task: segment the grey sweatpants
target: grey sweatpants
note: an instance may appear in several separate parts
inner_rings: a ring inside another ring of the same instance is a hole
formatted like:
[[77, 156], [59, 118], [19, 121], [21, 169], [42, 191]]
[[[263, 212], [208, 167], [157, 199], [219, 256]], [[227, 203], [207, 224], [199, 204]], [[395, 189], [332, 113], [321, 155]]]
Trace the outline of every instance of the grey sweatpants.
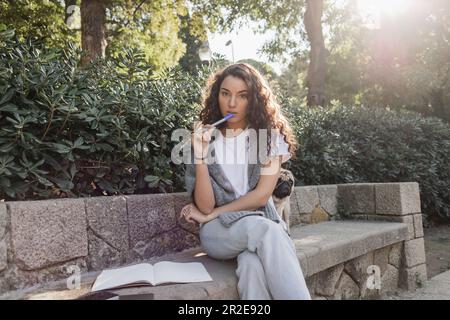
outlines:
[[295, 247], [291, 239], [282, 226], [282, 222], [278, 224], [273, 221], [257, 215], [244, 217], [233, 223], [230, 227], [226, 227], [216, 218], [201, 226], [199, 234], [202, 247], [210, 257], [221, 260], [231, 259], [237, 257], [238, 267], [236, 271], [238, 279], [238, 291], [240, 298], [244, 300], [257, 299], [261, 300], [274, 299], [298, 299], [307, 300], [311, 299], [296, 253]]

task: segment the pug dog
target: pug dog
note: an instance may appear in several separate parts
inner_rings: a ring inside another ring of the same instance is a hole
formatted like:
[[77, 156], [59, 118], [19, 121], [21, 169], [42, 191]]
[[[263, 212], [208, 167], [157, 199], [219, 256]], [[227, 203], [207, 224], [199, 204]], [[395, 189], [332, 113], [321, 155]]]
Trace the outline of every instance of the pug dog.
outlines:
[[272, 195], [273, 200], [277, 211], [280, 216], [286, 224], [289, 233], [290, 222], [289, 220], [290, 214], [290, 198], [294, 189], [294, 184], [295, 180], [293, 175], [291, 171], [283, 168], [281, 168], [280, 175]]

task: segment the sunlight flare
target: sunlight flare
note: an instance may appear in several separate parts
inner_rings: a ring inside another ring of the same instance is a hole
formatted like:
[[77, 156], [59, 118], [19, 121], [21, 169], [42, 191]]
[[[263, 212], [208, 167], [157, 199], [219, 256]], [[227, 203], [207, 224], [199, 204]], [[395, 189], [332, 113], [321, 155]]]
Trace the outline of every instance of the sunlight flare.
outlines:
[[411, 0], [357, 0], [357, 3], [359, 11], [364, 14], [374, 14], [376, 15], [384, 13], [384, 14], [395, 15], [403, 13], [408, 7], [411, 3]]

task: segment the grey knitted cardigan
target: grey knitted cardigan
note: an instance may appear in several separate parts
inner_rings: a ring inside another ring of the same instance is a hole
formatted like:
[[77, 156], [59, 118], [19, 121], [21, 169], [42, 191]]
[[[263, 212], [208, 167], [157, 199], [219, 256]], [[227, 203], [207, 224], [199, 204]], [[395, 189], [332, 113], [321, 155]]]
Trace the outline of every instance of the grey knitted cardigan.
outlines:
[[[235, 200], [236, 200], [235, 190], [222, 169], [221, 165], [212, 161], [215, 152], [213, 144], [209, 146], [211, 147], [207, 164], [213, 191], [217, 208]], [[260, 207], [254, 211], [239, 211], [225, 212], [219, 215], [218, 217], [222, 224], [228, 227], [236, 221], [246, 216], [253, 215], [260, 215], [276, 222], [280, 222], [280, 218], [274, 206], [267, 202], [264, 206]], [[186, 189], [192, 203], [194, 201], [194, 193], [196, 172], [196, 164], [194, 164], [194, 158], [193, 149], [189, 148], [191, 152], [191, 158], [186, 158], [186, 164], [185, 179]], [[248, 164], [249, 191], [253, 190], [256, 186], [260, 177], [261, 163], [258, 158], [255, 162]]]

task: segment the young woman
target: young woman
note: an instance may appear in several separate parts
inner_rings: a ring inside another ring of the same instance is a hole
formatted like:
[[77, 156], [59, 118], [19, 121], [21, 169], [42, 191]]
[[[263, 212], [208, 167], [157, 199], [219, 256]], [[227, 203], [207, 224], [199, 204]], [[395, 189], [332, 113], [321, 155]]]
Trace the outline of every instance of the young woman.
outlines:
[[[204, 107], [200, 114], [200, 121], [194, 125], [192, 140], [194, 163], [186, 166], [186, 188], [193, 201], [182, 209], [181, 214], [187, 221], [200, 223], [199, 235], [202, 247], [209, 256], [216, 259], [228, 259], [237, 258], [238, 293], [241, 299], [311, 299], [296, 253], [295, 247], [286, 230], [286, 226], [277, 213], [271, 196], [279, 176], [281, 164], [295, 154], [296, 141], [288, 122], [282, 114], [266, 82], [256, 69], [247, 64], [239, 63], [228, 66], [211, 77], [207, 87]], [[267, 137], [263, 145], [267, 147], [265, 160], [250, 163], [250, 147], [260, 146], [259, 140], [263, 136]], [[234, 113], [233, 117], [215, 128], [210, 125], [230, 113]], [[252, 130], [256, 132], [257, 140], [250, 139]], [[260, 135], [261, 129], [268, 130], [267, 135]], [[211, 137], [214, 132], [216, 140], [212, 141]], [[214, 164], [208, 163], [212, 156]]]

